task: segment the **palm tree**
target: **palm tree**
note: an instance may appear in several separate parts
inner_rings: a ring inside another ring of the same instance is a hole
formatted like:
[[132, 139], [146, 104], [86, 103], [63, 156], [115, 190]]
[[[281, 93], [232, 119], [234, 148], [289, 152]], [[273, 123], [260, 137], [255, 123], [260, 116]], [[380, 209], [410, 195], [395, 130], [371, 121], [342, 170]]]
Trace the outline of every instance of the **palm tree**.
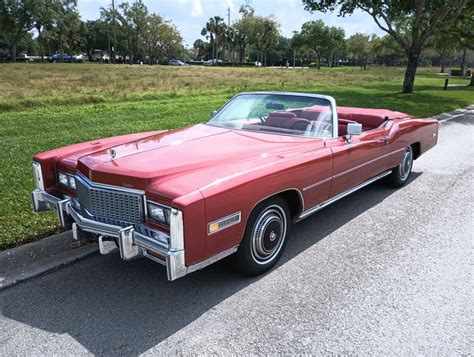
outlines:
[[210, 18], [201, 32], [201, 35], [206, 36], [206, 38], [209, 38], [212, 48], [212, 60], [218, 59], [218, 52], [219, 46], [223, 41], [223, 36], [226, 26], [222, 17], [218, 16], [215, 16]]
[[237, 41], [238, 31], [233, 27], [227, 27], [225, 31], [225, 39], [229, 49], [233, 64], [235, 64], [235, 49], [237, 45]]
[[237, 31], [235, 38], [235, 42], [239, 52], [239, 62], [241, 65], [243, 61], [245, 56], [245, 49], [249, 42], [248, 36], [243, 32], [241, 31]]

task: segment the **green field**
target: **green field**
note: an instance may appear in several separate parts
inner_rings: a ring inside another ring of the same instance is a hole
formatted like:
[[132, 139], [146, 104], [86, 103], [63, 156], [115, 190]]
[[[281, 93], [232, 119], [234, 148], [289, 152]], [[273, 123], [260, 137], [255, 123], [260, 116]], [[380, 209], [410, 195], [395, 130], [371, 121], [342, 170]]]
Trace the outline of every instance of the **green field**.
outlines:
[[[0, 133], [1, 139], [0, 162], [0, 250], [46, 236], [59, 230], [54, 214], [35, 214], [31, 212], [30, 195], [33, 185], [31, 174], [31, 157], [36, 153], [57, 147], [92, 139], [126, 133], [178, 127], [207, 120], [210, 112], [223, 104], [230, 97], [239, 91], [262, 90], [303, 91], [333, 95], [340, 105], [379, 107], [402, 111], [420, 117], [426, 117], [474, 103], [474, 87], [455, 87], [443, 91], [444, 78], [436, 74], [436, 69], [421, 69], [417, 77], [414, 95], [399, 94], [404, 70], [400, 68], [370, 68], [364, 72], [357, 68], [309, 69], [223, 68], [150, 66], [115, 66], [92, 64], [0, 64]], [[457, 79], [449, 84], [468, 84], [468, 79]]]

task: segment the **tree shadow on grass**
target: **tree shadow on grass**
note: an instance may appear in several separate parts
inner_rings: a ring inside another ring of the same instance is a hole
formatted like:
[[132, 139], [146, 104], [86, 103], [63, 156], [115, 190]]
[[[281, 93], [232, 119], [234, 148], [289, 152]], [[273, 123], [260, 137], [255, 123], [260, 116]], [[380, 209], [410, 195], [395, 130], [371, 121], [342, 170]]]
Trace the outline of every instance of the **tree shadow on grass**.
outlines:
[[[68, 334], [91, 353], [103, 355], [137, 355], [153, 347], [195, 320], [221, 302], [264, 277], [244, 277], [230, 270], [225, 262], [219, 262], [201, 271], [196, 272], [174, 282], [167, 282], [164, 270], [151, 261], [145, 259], [127, 263], [121, 261], [117, 255], [101, 256], [97, 255], [52, 273], [8, 289], [0, 294], [3, 317], [55, 334]], [[347, 224], [356, 217], [383, 201], [396, 191], [375, 183], [318, 212], [295, 226], [285, 252], [277, 265], [281, 266], [339, 228]], [[413, 172], [410, 183], [417, 179], [422, 173]], [[16, 335], [25, 342], [30, 337]]]

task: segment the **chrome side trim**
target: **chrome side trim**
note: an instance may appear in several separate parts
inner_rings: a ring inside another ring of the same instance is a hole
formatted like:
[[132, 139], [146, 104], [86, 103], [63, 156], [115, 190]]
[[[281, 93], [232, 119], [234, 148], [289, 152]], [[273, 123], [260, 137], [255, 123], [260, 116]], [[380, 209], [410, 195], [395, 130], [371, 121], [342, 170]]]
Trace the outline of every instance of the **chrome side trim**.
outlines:
[[238, 245], [236, 245], [209, 258], [203, 261], [190, 266], [187, 269], [187, 273], [190, 273], [204, 268], [209, 265], [222, 259], [234, 253], [238, 250]]
[[269, 195], [261, 199], [256, 203], [253, 206], [250, 211], [251, 213], [255, 208], [256, 206], [265, 200], [271, 197], [275, 196], [284, 192], [291, 191], [295, 191], [297, 192], [300, 199], [301, 206], [303, 211], [304, 211], [305, 204], [304, 202], [304, 198], [300, 190], [296, 188], [288, 188]]
[[316, 187], [329, 181], [332, 180], [332, 177], [329, 177], [321, 181], [315, 183], [304, 188], [303, 187], [303, 191], [306, 191]]
[[[234, 213], [221, 218], [208, 223], [207, 228], [209, 229], [208, 230], [207, 234], [210, 235], [222, 231], [222, 230], [232, 226], [240, 223], [241, 221], [241, 211]], [[216, 230], [217, 231], [210, 232], [210, 226], [217, 223], [218, 224], [221, 222], [232, 219], [234, 219], [237, 218], [236, 220]]]
[[344, 171], [333, 176], [333, 178], [337, 178], [347, 174], [365, 166], [379, 160], [395, 154], [406, 150], [406, 148], [402, 148], [383, 155], [374, 159], [370, 160], [345, 171]]
[[302, 213], [297, 220], [297, 222], [305, 218], [327, 206], [339, 200], [360, 189], [386, 176], [391, 174], [392, 170], [388, 170], [354, 187], [335, 196], [309, 209]]

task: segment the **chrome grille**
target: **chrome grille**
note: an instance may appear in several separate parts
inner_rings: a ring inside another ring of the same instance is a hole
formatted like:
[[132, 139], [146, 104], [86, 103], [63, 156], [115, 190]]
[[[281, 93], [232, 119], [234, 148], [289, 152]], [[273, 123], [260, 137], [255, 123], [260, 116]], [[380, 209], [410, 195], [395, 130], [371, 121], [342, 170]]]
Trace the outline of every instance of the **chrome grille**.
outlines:
[[143, 195], [112, 188], [105, 188], [96, 186], [82, 178], [76, 177], [76, 190], [79, 203], [85, 208], [92, 218], [100, 222], [114, 225], [125, 226], [132, 224], [137, 224], [143, 221], [144, 210], [143, 207]]

